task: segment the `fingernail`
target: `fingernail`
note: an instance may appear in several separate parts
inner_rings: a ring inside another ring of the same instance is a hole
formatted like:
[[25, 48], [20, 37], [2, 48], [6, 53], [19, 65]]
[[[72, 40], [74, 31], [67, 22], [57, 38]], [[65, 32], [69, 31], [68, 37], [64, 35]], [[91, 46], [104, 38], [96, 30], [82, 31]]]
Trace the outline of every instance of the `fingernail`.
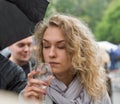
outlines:
[[43, 95], [46, 95], [46, 92], [43, 92]]
[[35, 69], [36, 72], [40, 72], [40, 70], [39, 69]]
[[44, 86], [47, 86], [47, 83], [43, 83]]

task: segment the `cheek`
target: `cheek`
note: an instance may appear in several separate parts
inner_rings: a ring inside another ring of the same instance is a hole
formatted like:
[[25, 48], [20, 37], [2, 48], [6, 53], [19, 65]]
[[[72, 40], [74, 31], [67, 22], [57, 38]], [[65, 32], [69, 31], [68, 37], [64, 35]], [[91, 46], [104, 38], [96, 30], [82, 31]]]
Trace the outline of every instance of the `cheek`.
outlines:
[[19, 54], [20, 53], [19, 50], [15, 49], [17, 50], [12, 51], [13, 54]]
[[24, 52], [22, 50], [18, 50], [17, 52], [16, 50], [16, 54], [20, 55]]
[[71, 60], [69, 55], [65, 52], [66, 53], [60, 54], [60, 56], [59, 57], [62, 63], [65, 67], [67, 67], [71, 66]]
[[19, 56], [23, 54], [24, 52], [24, 50], [20, 48], [19, 48], [15, 50], [14, 53]]
[[59, 57], [65, 61], [69, 61], [70, 59], [68, 53], [65, 51], [64, 51], [60, 53], [59, 56]]
[[65, 62], [63, 63], [68, 65], [66, 66], [70, 66], [71, 65], [71, 61], [69, 56], [65, 56], [65, 60], [64, 58]]

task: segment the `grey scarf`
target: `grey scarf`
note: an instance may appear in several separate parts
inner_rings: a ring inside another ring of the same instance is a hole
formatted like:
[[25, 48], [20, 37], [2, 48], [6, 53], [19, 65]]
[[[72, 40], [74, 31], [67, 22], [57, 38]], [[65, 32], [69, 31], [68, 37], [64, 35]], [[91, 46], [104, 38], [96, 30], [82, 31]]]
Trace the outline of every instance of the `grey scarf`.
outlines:
[[[46, 102], [50, 102], [47, 104], [52, 104], [52, 102], [53, 101], [57, 104], [91, 104], [90, 101], [91, 103], [91, 98], [86, 92], [83, 88], [83, 86], [81, 86], [79, 81], [76, 77], [67, 88], [65, 84], [61, 82], [56, 79], [52, 80], [52, 82], [50, 86], [47, 90], [47, 95], [46, 99], [48, 100], [49, 97], [49, 99], [50, 100]], [[51, 102], [50, 99], [52, 100]]]
[[[71, 83], [68, 87], [64, 86], [66, 85], [60, 81], [56, 79], [53, 79], [50, 85], [47, 89], [47, 95], [45, 96], [45, 100], [46, 104], [53, 104], [54, 101], [57, 104], [111, 104], [111, 103], [108, 93], [105, 94], [107, 95], [103, 97], [103, 95], [100, 100], [95, 101], [90, 97], [82, 85], [80, 85], [80, 83], [78, 79], [77, 80], [77, 76]], [[21, 92], [19, 96], [19, 98], [20, 104], [36, 104], [31, 102], [26, 103], [23, 97], [22, 92]]]

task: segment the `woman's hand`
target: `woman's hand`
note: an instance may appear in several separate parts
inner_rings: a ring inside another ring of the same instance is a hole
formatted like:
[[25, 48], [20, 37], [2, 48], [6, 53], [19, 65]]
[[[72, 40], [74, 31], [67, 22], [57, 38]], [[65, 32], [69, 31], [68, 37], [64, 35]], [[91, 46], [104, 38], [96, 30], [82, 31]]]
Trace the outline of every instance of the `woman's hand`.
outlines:
[[42, 85], [47, 86], [50, 84], [51, 79], [53, 79], [53, 76], [51, 76], [44, 81], [37, 79], [32, 78], [37, 74], [40, 73], [38, 71], [34, 70], [28, 74], [28, 82], [24, 90], [23, 95], [25, 99], [30, 99], [41, 100], [43, 95], [47, 94], [46, 93], [44, 88], [43, 90], [41, 86], [44, 86]]

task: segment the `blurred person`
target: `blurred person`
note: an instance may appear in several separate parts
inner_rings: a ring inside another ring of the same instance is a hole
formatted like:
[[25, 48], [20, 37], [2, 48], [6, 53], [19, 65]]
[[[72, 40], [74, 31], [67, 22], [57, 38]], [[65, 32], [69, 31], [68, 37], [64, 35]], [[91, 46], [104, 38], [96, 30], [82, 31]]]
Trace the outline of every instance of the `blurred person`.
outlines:
[[[55, 78], [47, 78], [45, 82], [39, 79], [34, 79], [34, 76], [38, 74], [38, 71], [34, 70], [30, 73], [28, 75], [28, 81], [27, 85], [23, 91], [24, 92], [21, 92], [19, 97], [21, 102], [27, 101], [28, 99], [32, 100], [41, 101], [42, 99], [42, 95], [45, 95], [46, 103], [49, 104], [111, 104], [111, 102], [107, 92], [106, 83], [106, 75], [105, 71], [101, 66], [101, 57], [99, 53], [99, 49], [91, 31], [89, 29], [83, 22], [71, 16], [62, 15], [58, 14], [51, 17], [47, 23], [41, 23], [36, 25], [35, 32], [34, 31], [36, 42], [38, 42], [37, 47], [38, 47], [37, 54], [38, 62], [45, 62], [50, 64], [51, 65], [53, 74]], [[46, 90], [42, 89], [42, 85], [48, 86]]]
[[[0, 50], [1, 50], [17, 41], [27, 37], [31, 35], [31, 32], [37, 22], [43, 20], [49, 1], [45, 0], [0, 0]], [[0, 54], [0, 90], [12, 91], [18, 93], [25, 87], [26, 83], [25, 73], [24, 73], [23, 69], [14, 63], [9, 60], [9, 59]]]
[[110, 71], [113, 72], [118, 72], [116, 71], [120, 69], [120, 46], [119, 44], [116, 50], [111, 50], [109, 53], [111, 61]]
[[32, 60], [31, 62], [32, 58], [31, 60], [32, 50], [32, 44], [33, 40], [31, 35], [30, 37], [28, 37], [17, 42], [9, 46], [9, 49], [11, 52], [9, 59], [13, 62], [22, 67], [26, 74], [27, 77], [27, 75], [31, 70], [32, 72], [32, 68], [34, 67], [34, 64]]
[[108, 93], [110, 97], [112, 103], [112, 85], [111, 78], [109, 74], [110, 74], [109, 63], [110, 65], [110, 57], [106, 50], [100, 47], [100, 50], [102, 62], [102, 66], [105, 70], [107, 75], [107, 87]]

